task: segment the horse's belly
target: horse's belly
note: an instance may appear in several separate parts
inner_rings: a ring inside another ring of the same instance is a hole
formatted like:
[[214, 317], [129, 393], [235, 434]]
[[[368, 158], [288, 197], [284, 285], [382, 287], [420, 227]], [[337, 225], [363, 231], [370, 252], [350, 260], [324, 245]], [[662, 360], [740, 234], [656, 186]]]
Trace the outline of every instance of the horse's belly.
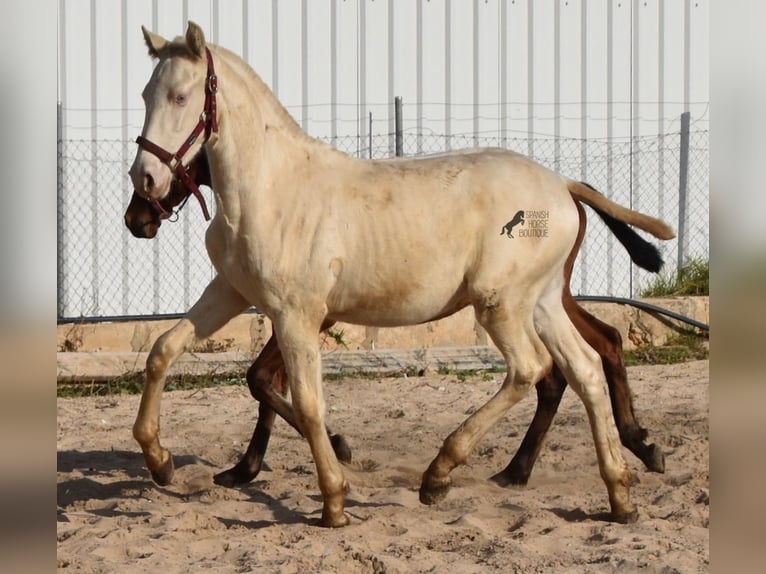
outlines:
[[419, 324], [452, 314], [469, 304], [463, 285], [456, 285], [449, 287], [443, 284], [421, 289], [409, 290], [405, 288], [391, 291], [372, 290], [366, 293], [347, 293], [335, 298], [328, 307], [328, 317], [337, 321], [370, 326], [390, 327]]

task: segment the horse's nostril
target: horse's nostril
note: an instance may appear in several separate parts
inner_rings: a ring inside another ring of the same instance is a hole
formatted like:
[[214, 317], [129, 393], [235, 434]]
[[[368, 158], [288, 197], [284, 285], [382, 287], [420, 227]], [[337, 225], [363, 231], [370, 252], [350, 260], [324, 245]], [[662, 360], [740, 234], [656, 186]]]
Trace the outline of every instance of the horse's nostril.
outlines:
[[153, 176], [151, 174], [147, 173], [144, 177], [144, 189], [148, 192], [149, 192], [153, 189], [155, 184]]

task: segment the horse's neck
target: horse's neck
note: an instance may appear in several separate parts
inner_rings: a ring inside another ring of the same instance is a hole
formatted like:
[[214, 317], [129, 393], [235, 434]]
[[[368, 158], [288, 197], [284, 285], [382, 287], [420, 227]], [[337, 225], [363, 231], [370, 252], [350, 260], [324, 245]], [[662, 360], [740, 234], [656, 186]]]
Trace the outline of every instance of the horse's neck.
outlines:
[[217, 51], [221, 57], [225, 59], [232, 72], [234, 72], [250, 94], [252, 99], [249, 105], [257, 105], [264, 124], [270, 128], [279, 130], [296, 140], [313, 141], [312, 137], [305, 133], [257, 73], [243, 60], [236, 54], [218, 46]]
[[[221, 66], [219, 84], [226, 100], [226, 117], [222, 124], [220, 139], [217, 153], [213, 153], [211, 169], [213, 173], [218, 207], [232, 223], [247, 212], [247, 203], [251, 203], [264, 188], [276, 188], [280, 177], [300, 170], [299, 162], [317, 154], [341, 154], [329, 146], [311, 137], [303, 131], [268, 87], [252, 69], [236, 55], [217, 46], [216, 53], [226, 66]], [[226, 77], [221, 75], [225, 68]]]

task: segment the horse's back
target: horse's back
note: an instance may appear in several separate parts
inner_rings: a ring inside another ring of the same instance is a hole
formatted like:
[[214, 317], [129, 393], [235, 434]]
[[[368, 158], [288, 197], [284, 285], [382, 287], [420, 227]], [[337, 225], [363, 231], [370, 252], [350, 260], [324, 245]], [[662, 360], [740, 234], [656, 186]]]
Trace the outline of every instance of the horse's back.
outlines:
[[[470, 293], [489, 285], [525, 288], [547, 275], [551, 267], [562, 267], [576, 235], [579, 222], [574, 204], [566, 189], [566, 180], [520, 155], [502, 150], [474, 150], [415, 159], [355, 163], [353, 177], [336, 173], [332, 217], [325, 225], [337, 245], [329, 241], [326, 251], [338, 250], [334, 265], [339, 270], [330, 298], [334, 318], [350, 322], [399, 324], [424, 322], [469, 299]], [[502, 228], [521, 211], [534, 215], [517, 228], [513, 238], [501, 235]]]

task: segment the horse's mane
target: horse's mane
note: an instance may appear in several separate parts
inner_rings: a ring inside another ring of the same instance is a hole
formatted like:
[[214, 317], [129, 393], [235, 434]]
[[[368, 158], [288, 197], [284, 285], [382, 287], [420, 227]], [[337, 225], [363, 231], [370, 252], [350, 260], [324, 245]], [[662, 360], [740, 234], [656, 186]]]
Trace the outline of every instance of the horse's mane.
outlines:
[[300, 137], [313, 140], [309, 135], [305, 133], [293, 117], [286, 109], [268, 86], [248, 63], [235, 53], [221, 46], [209, 44], [214, 54], [222, 57], [235, 72], [246, 79], [246, 83], [250, 88], [255, 90], [255, 95], [259, 104], [266, 103], [270, 111], [275, 115], [281, 126], [291, 133]]

